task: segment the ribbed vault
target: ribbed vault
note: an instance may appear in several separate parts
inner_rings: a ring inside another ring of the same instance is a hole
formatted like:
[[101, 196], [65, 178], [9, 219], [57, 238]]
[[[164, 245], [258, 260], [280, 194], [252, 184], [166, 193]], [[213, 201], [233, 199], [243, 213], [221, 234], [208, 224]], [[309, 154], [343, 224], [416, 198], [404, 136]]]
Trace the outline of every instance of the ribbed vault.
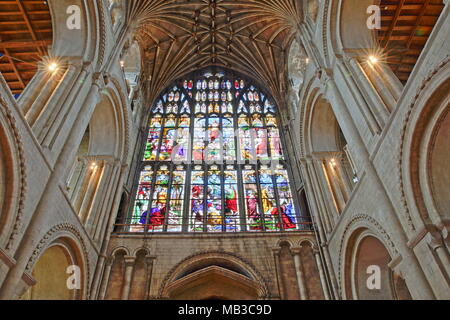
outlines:
[[144, 50], [145, 69], [147, 73], [149, 99], [152, 100], [158, 93], [175, 79], [194, 70], [210, 66], [218, 66], [228, 68], [249, 76], [260, 82], [270, 90], [276, 100], [282, 101], [285, 82], [284, 75], [284, 66], [285, 52], [301, 21], [300, 0], [202, 0], [132, 0], [128, 9], [128, 19], [134, 23], [133, 27], [137, 29], [136, 36]]

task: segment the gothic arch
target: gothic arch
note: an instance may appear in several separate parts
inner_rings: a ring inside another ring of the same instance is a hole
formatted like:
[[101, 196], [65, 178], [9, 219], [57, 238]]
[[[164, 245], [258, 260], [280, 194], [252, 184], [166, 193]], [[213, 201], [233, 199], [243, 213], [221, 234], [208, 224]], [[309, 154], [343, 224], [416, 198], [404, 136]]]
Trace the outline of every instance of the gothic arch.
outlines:
[[170, 270], [164, 279], [159, 290], [159, 298], [165, 298], [169, 297], [171, 291], [175, 288], [180, 288], [179, 284], [193, 280], [189, 277], [192, 273], [194, 278], [200, 278], [205, 275], [211, 275], [226, 272], [228, 277], [237, 280], [238, 279], [247, 282], [247, 288], [252, 288], [256, 290], [258, 299], [262, 299], [266, 298], [270, 295], [264, 279], [256, 269], [248, 262], [234, 254], [222, 252], [214, 252], [208, 252], [198, 253], [188, 257], [183, 260]]
[[405, 201], [406, 218], [410, 227], [414, 230], [430, 222], [439, 226], [444, 226], [450, 219], [448, 208], [450, 195], [446, 186], [450, 177], [450, 172], [447, 165], [449, 152], [448, 143], [450, 122], [450, 97], [448, 93], [450, 89], [450, 80], [448, 76], [450, 68], [450, 60], [448, 56], [441, 64], [431, 71], [428, 77], [424, 80], [422, 85], [411, 104], [404, 122], [404, 127], [402, 133], [403, 139], [399, 156], [400, 162], [400, 179]]

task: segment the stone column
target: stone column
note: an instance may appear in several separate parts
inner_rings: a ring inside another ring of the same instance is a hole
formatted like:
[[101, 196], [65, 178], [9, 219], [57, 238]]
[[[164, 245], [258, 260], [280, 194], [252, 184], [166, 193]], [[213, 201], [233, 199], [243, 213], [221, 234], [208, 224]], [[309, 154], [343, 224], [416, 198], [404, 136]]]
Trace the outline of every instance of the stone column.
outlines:
[[60, 131], [68, 117], [70, 117], [70, 113], [74, 108], [76, 106], [79, 99], [80, 92], [82, 92], [82, 88], [88, 77], [90, 73], [89, 71], [91, 67], [91, 62], [82, 63], [81, 70], [80, 74], [74, 79], [74, 83], [71, 88], [59, 111], [55, 116], [53, 121], [45, 137], [42, 142], [42, 146], [49, 149], [53, 148], [56, 140], [66, 139], [63, 134], [61, 139]]
[[431, 250], [435, 252], [439, 259], [442, 266], [447, 274], [448, 275], [450, 275], [450, 261], [449, 252], [441, 238], [440, 234], [436, 232], [428, 232], [426, 236], [425, 237], [428, 244]]
[[134, 270], [136, 257], [129, 256], [125, 256], [124, 258], [125, 268], [124, 282], [122, 290], [122, 294], [121, 299], [124, 300], [128, 300], [131, 287], [131, 283]]
[[44, 187], [45, 192], [37, 204], [35, 211], [28, 226], [24, 232], [24, 236], [20, 246], [16, 253], [17, 261], [16, 265], [10, 270], [0, 290], [0, 299], [12, 299], [16, 288], [21, 279], [22, 275], [25, 270], [30, 256], [36, 245], [35, 242], [37, 238], [41, 238], [42, 234], [42, 229], [45, 224], [48, 216], [48, 212], [54, 211], [54, 202], [52, 198], [60, 189], [60, 183], [64, 183], [63, 178], [68, 167], [76, 156], [77, 148], [79, 145], [84, 131], [88, 124], [99, 98], [99, 91], [102, 86], [100, 81], [101, 79], [100, 74], [96, 74], [94, 81], [89, 93], [84, 102], [75, 122], [70, 131], [64, 147], [55, 164], [53, 172], [50, 178]]
[[329, 291], [328, 293], [328, 288], [327, 284], [325, 280], [325, 274], [324, 272], [319, 250], [315, 248], [313, 248], [313, 252], [318, 270], [319, 272], [320, 279], [323, 290], [324, 295], [326, 300], [330, 300]]
[[[104, 300], [106, 295], [106, 291], [108, 286], [109, 279], [113, 263], [114, 263], [114, 258], [113, 256], [109, 258], [108, 258], [106, 262], [105, 267], [102, 278], [102, 280], [98, 296], [98, 300]], [[104, 256], [100, 256], [100, 260], [104, 261], [105, 257]], [[92, 298], [94, 298], [95, 292], [94, 291], [92, 295], [91, 293]]]
[[[105, 218], [104, 226], [105, 230], [100, 231], [100, 237], [103, 238], [101, 249], [101, 257], [106, 255], [108, 247], [110, 237], [114, 226], [114, 221], [116, 218], [116, 214], [114, 214], [118, 209], [120, 201], [123, 182], [125, 176], [125, 172], [128, 167], [127, 165], [123, 165], [120, 172], [119, 182], [117, 185], [119, 186], [114, 197], [114, 201], [112, 201], [112, 207], [111, 211], [108, 211], [109, 213], [108, 219]], [[97, 264], [93, 281], [91, 289], [91, 294], [95, 295], [97, 288], [99, 284], [99, 276], [103, 267], [105, 260], [100, 258]]]
[[300, 255], [301, 247], [299, 248], [293, 248], [291, 251], [294, 257], [294, 261], [296, 273], [296, 276], [301, 300], [308, 300], [308, 296], [307, 291], [304, 275], [302, 268], [302, 265]]
[[[49, 73], [44, 70], [46, 68], [42, 67], [37, 69], [38, 71], [29, 83], [18, 100], [19, 106], [24, 116], [28, 111], [31, 106], [36, 99], [42, 89], [42, 85], [47, 82], [50, 77]], [[42, 62], [37, 65], [41, 66]]]
[[91, 235], [91, 238], [94, 238], [95, 232], [95, 228], [97, 227], [102, 211], [101, 209], [105, 198], [108, 194], [106, 191], [111, 180], [111, 173], [113, 166], [113, 162], [109, 160], [105, 160], [103, 166], [102, 172], [99, 175], [97, 183], [97, 187], [93, 190], [94, 194], [91, 204], [90, 213], [87, 218], [86, 225], [87, 232]]
[[276, 249], [272, 249], [275, 263], [275, 269], [277, 280], [279, 292], [279, 297], [282, 301], [284, 298], [284, 286], [283, 279], [281, 274], [280, 261], [280, 253], [281, 249], [279, 248], [274, 248]]
[[55, 117], [59, 112], [62, 106], [64, 98], [69, 93], [72, 88], [74, 79], [77, 77], [77, 73], [79, 73], [80, 67], [70, 63], [64, 75], [61, 80], [56, 80], [57, 82], [56, 87], [53, 92], [47, 100], [40, 107], [41, 111], [36, 120], [32, 128], [38, 138], [39, 142], [42, 142], [49, 128]]
[[[323, 181], [326, 186], [330, 194], [329, 200], [335, 203], [338, 215], [333, 216], [336, 222], [337, 217], [342, 213], [344, 209], [346, 204], [345, 199], [342, 193], [341, 187], [339, 181], [340, 177], [336, 168], [338, 165], [337, 160], [328, 156], [322, 159], [321, 163], [323, 170]], [[332, 158], [336, 163], [336, 167], [331, 163]]]
[[146, 266], [147, 266], [146, 281], [146, 295], [145, 299], [148, 300], [150, 300], [151, 296], [151, 287], [153, 272], [154, 262], [156, 258], [155, 256], [149, 256], [145, 258]]
[[88, 222], [89, 217], [92, 213], [92, 206], [96, 191], [97, 190], [101, 174], [103, 170], [103, 161], [95, 160], [96, 166], [92, 171], [92, 175], [89, 178], [89, 182], [88, 182], [86, 190], [81, 190], [82, 194], [81, 193], [82, 198], [81, 205], [78, 214], [83, 224], [87, 225], [87, 220]]
[[340, 119], [341, 123], [346, 124], [347, 132], [350, 141], [355, 148], [366, 170], [367, 178], [372, 181], [379, 190], [380, 200], [387, 208], [389, 217], [393, 217], [390, 220], [393, 229], [398, 231], [398, 244], [404, 244], [400, 250], [404, 259], [410, 265], [409, 272], [414, 278], [417, 284], [415, 293], [411, 292], [414, 297], [422, 299], [434, 299], [435, 297], [430, 285], [426, 279], [425, 275], [414, 252], [405, 245], [408, 241], [404, 231], [405, 226], [401, 223], [397, 214], [394, 206], [371, 160], [369, 153], [366, 148], [364, 142], [350, 113], [335, 81], [331, 78], [326, 81], [330, 92], [330, 98], [335, 99], [334, 110], [336, 117]]
[[328, 209], [324, 200], [322, 190], [315, 171], [314, 164], [312, 159], [307, 159], [305, 169], [308, 173], [309, 180], [312, 190], [311, 191], [316, 199], [317, 209], [317, 214], [320, 216], [324, 226], [325, 233], [330, 233], [332, 229], [330, 218], [328, 213]]
[[47, 82], [43, 84], [39, 93], [37, 97], [26, 112], [25, 117], [29, 125], [33, 127], [37, 119], [42, 112], [49, 99], [59, 83], [62, 81], [57, 74], [51, 74], [51, 75]]

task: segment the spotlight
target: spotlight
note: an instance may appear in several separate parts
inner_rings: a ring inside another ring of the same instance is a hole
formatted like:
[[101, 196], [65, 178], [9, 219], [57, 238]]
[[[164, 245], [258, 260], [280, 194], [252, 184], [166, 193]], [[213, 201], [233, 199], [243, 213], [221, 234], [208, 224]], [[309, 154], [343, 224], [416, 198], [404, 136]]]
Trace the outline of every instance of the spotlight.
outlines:
[[334, 158], [330, 160], [330, 164], [332, 167], [336, 167], [337, 163], [336, 165], [336, 161]]
[[375, 55], [370, 55], [368, 59], [371, 64], [375, 64], [378, 63], [379, 60], [378, 57], [374, 56]]
[[49, 63], [47, 67], [48, 71], [52, 72], [56, 72], [58, 69], [58, 64], [55, 62], [51, 62], [53, 63]]

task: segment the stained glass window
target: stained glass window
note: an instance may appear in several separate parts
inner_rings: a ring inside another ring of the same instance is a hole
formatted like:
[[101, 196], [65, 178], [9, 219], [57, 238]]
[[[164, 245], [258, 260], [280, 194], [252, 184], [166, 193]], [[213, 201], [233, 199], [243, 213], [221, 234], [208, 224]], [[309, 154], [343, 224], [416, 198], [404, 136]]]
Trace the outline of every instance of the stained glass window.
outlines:
[[301, 216], [290, 186], [289, 167], [284, 158], [280, 125], [277, 109], [272, 99], [248, 80], [223, 72], [209, 72], [178, 81], [162, 94], [151, 109], [147, 138], [130, 218], [127, 224], [130, 232], [236, 232], [287, 231], [303, 229], [306, 219]]

